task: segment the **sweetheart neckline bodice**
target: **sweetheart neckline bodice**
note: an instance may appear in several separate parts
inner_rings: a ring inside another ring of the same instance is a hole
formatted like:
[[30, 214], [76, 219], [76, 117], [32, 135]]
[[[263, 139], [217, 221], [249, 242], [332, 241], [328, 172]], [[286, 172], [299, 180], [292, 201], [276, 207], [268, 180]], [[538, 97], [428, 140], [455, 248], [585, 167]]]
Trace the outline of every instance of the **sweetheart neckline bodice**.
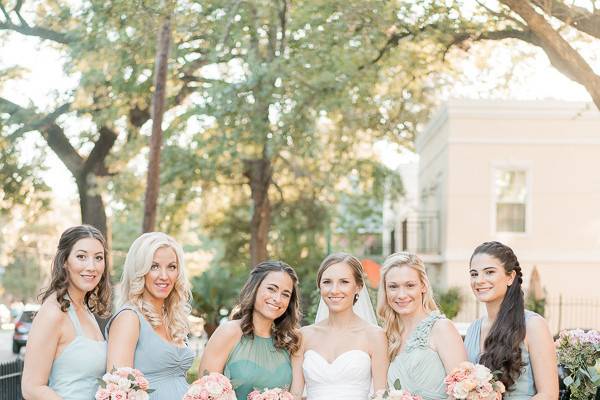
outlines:
[[315, 350], [310, 349], [304, 352], [303, 369], [306, 387], [307, 400], [368, 400], [371, 389], [371, 357], [366, 351], [356, 349], [343, 352], [330, 362]]

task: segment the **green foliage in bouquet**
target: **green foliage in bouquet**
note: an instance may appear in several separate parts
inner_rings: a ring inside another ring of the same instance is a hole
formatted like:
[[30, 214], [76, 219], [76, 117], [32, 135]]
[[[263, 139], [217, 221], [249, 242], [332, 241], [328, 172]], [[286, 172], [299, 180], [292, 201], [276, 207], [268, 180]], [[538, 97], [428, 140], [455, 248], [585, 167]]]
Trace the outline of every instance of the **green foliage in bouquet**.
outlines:
[[600, 383], [600, 333], [593, 330], [586, 332], [577, 328], [576, 330], [566, 331], [562, 331], [556, 343], [559, 363], [563, 365], [569, 373], [564, 379], [564, 383], [569, 389], [571, 393], [570, 400], [586, 400], [594, 398]]

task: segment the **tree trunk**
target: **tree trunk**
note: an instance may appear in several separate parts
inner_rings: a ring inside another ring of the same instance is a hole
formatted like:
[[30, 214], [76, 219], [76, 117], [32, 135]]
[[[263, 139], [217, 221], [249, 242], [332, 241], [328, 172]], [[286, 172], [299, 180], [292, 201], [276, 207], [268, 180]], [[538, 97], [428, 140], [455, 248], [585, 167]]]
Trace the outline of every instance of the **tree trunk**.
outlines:
[[268, 259], [267, 245], [271, 219], [271, 206], [268, 195], [269, 188], [272, 183], [272, 170], [270, 160], [262, 158], [260, 159], [244, 160], [244, 175], [248, 178], [252, 196], [253, 210], [251, 225], [250, 254], [251, 258], [251, 268], [259, 263]]
[[95, 180], [97, 178], [92, 172], [77, 177], [76, 180], [80, 202], [81, 215], [82, 223], [91, 225], [100, 230], [104, 237], [108, 239], [108, 230], [106, 213], [102, 198], [96, 187]]
[[143, 232], [149, 232], [155, 230], [157, 209], [157, 202], [160, 185], [160, 155], [163, 135], [162, 128], [165, 101], [166, 83], [166, 78], [170, 41], [170, 33], [171, 29], [170, 24], [171, 17], [167, 16], [160, 30], [158, 42], [155, 69], [155, 91], [153, 96], [152, 113], [152, 133], [150, 143], [149, 159], [144, 209]]

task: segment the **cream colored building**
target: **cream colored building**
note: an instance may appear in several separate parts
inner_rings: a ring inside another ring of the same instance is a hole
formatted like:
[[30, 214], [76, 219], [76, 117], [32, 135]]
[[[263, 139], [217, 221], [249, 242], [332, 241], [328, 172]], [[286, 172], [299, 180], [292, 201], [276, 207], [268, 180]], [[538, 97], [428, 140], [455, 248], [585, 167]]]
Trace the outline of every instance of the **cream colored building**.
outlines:
[[[418, 214], [400, 222], [399, 232], [396, 236], [396, 248], [416, 251], [423, 256], [436, 283], [443, 286], [461, 286], [467, 299], [473, 298], [469, 288], [468, 262], [473, 249], [483, 241], [498, 240], [514, 248], [524, 270], [526, 286], [533, 266], [537, 266], [548, 297], [547, 315], [554, 329], [575, 326], [600, 328], [600, 196], [600, 113], [592, 104], [551, 101], [512, 101], [452, 100], [439, 109], [416, 141], [416, 149], [419, 156], [418, 181]], [[595, 308], [573, 307], [566, 307], [566, 303], [576, 301], [595, 303]], [[462, 317], [467, 320], [475, 316], [475, 302], [467, 306]], [[558, 310], [561, 295], [563, 305]]]

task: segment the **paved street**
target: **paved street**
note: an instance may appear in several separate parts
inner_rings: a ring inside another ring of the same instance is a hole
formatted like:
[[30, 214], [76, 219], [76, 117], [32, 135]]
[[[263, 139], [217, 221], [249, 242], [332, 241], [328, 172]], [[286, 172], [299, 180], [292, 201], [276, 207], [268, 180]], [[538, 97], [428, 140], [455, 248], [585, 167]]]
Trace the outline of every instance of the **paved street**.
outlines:
[[12, 352], [12, 330], [0, 330], [0, 363], [13, 360], [17, 357]]

